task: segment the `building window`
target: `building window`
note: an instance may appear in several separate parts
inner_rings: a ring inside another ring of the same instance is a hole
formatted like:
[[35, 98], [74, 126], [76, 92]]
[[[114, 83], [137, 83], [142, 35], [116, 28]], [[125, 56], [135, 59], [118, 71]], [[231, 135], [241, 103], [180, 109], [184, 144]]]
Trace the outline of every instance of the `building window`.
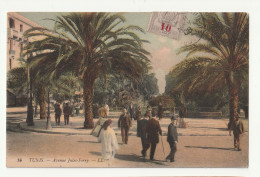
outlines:
[[11, 38], [10, 43], [10, 50], [14, 49], [13, 48], [13, 40]]
[[9, 66], [11, 70], [12, 68], [12, 58], [9, 58]]
[[20, 56], [22, 56], [23, 50], [23, 43], [21, 43], [20, 46]]
[[9, 27], [11, 28], [15, 28], [15, 26], [14, 19], [10, 18], [9, 19]]
[[23, 32], [23, 26], [24, 25], [20, 24], [20, 32]]

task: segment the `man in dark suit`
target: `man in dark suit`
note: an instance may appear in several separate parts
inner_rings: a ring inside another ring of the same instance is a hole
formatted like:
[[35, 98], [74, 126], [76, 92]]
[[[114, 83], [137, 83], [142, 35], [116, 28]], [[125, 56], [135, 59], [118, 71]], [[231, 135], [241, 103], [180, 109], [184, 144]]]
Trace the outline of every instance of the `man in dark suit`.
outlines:
[[132, 103], [131, 102], [128, 109], [130, 110], [128, 110], [130, 115], [131, 121], [134, 117], [134, 108]]
[[141, 108], [139, 105], [138, 108], [136, 112], [135, 119], [136, 120], [138, 121], [141, 120], [142, 116]]
[[238, 114], [235, 119], [232, 123], [229, 131], [230, 137], [231, 135], [231, 130], [233, 130], [234, 140], [234, 150], [241, 151], [240, 144], [240, 140], [241, 142], [242, 135], [244, 132], [244, 127], [243, 123], [240, 119], [240, 117]]
[[60, 107], [60, 103], [56, 102], [54, 106], [55, 108], [55, 119], [56, 125], [60, 125], [60, 121], [61, 113], [62, 111]]
[[174, 162], [175, 152], [176, 154], [177, 148], [178, 136], [176, 124], [177, 122], [178, 115], [176, 114], [171, 117], [171, 121], [172, 121], [168, 127], [168, 129], [167, 140], [170, 146], [171, 152], [170, 150], [170, 154], [166, 157], [166, 160], [170, 160], [170, 162]]
[[147, 123], [146, 131], [148, 139], [148, 143], [151, 145], [150, 156], [150, 160], [152, 160], [154, 159], [154, 155], [156, 148], [156, 146], [159, 142], [159, 134], [162, 135], [162, 131], [158, 120], [156, 120], [156, 116], [157, 114], [155, 110], [153, 110], [152, 113], [152, 117]]
[[163, 106], [161, 102], [160, 102], [158, 106], [158, 114], [159, 120], [162, 119], [163, 115]]
[[63, 107], [64, 119], [65, 125], [68, 125], [69, 123], [69, 117], [72, 113], [72, 109], [68, 102], [66, 102], [64, 108]]
[[131, 119], [129, 115], [128, 116], [127, 111], [125, 108], [123, 111], [123, 114], [121, 114], [119, 119], [118, 122], [118, 127], [121, 128], [122, 143], [123, 143], [127, 144], [128, 142], [128, 138], [129, 130], [132, 125]]
[[147, 140], [146, 125], [147, 127], [148, 117], [144, 117], [143, 119], [139, 120], [138, 119], [137, 126], [137, 136], [141, 138], [142, 147], [142, 151], [141, 152], [143, 157], [146, 157], [146, 152], [149, 148], [150, 146]]

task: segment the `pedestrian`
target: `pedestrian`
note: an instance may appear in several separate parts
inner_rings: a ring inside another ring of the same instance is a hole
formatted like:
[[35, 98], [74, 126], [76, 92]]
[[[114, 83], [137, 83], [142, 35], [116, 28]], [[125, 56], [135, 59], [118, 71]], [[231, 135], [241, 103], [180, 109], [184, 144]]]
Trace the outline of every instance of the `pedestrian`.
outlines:
[[97, 104], [93, 104], [93, 118], [98, 118], [98, 114], [99, 116], [98, 111], [98, 104], [96, 103]]
[[175, 154], [177, 150], [177, 146], [178, 138], [177, 128], [176, 123], [177, 125], [177, 119], [178, 115], [176, 114], [171, 117], [171, 121], [172, 121], [168, 127], [167, 140], [170, 146], [171, 152], [170, 150], [170, 154], [166, 157], [166, 160], [170, 160], [170, 162], [174, 162], [174, 160]]
[[75, 107], [75, 103], [73, 99], [70, 100], [70, 106], [69, 104], [71, 111], [70, 117], [71, 116], [72, 117], [76, 116], [74, 115]]
[[100, 133], [99, 140], [101, 142], [102, 146], [102, 158], [105, 160], [110, 160], [108, 161], [114, 160], [114, 157], [116, 152], [119, 148], [116, 136], [114, 131], [111, 127], [112, 121], [113, 120], [109, 119], [104, 122], [104, 123]]
[[76, 109], [76, 116], [79, 116], [80, 106], [79, 102], [76, 102], [75, 111]]
[[64, 117], [65, 126], [66, 125], [70, 124], [69, 123], [69, 117], [72, 113], [72, 110], [68, 102], [66, 102], [63, 109]]
[[108, 104], [105, 104], [104, 107], [106, 115], [107, 118], [109, 115], [109, 108]]
[[132, 120], [134, 115], [134, 110], [133, 105], [134, 104], [130, 103], [129, 108], [129, 112], [131, 120]]
[[147, 134], [148, 142], [149, 143], [151, 147], [150, 154], [150, 160], [154, 160], [154, 155], [156, 148], [156, 146], [159, 142], [159, 134], [162, 135], [162, 131], [158, 120], [156, 120], [156, 114], [157, 114], [155, 110], [153, 110], [152, 113], [152, 117], [147, 123], [146, 130]]
[[231, 126], [229, 130], [229, 134], [231, 137], [231, 130], [233, 130], [234, 140], [234, 150], [241, 151], [240, 144], [240, 140], [241, 142], [242, 135], [244, 132], [244, 127], [243, 123], [240, 119], [239, 115], [237, 115], [235, 119], [231, 124]]
[[141, 108], [139, 105], [138, 108], [136, 112], [135, 118], [137, 121], [141, 120], [142, 117]]
[[91, 135], [98, 137], [99, 137], [101, 130], [104, 124], [107, 119], [106, 117], [105, 119], [105, 113], [104, 113], [101, 111], [99, 115], [99, 119], [96, 123], [91, 133]]
[[127, 144], [128, 142], [128, 138], [129, 130], [132, 125], [131, 119], [129, 115], [127, 114], [127, 110], [125, 109], [123, 109], [123, 114], [121, 114], [119, 119], [118, 122], [118, 127], [121, 128], [122, 143], [123, 143]]
[[179, 116], [180, 118], [184, 118], [186, 115], [186, 109], [184, 105], [182, 104], [179, 111]]
[[138, 119], [137, 126], [137, 136], [141, 138], [142, 148], [142, 149], [141, 153], [143, 157], [146, 157], [146, 152], [149, 148], [150, 146], [147, 140], [147, 134], [146, 129], [147, 123], [149, 118], [147, 117], [143, 117], [143, 119], [139, 120]]
[[163, 115], [163, 106], [161, 102], [159, 102], [158, 109], [158, 114], [159, 120], [162, 119]]
[[152, 110], [150, 106], [148, 104], [146, 112], [144, 116], [149, 118], [150, 120], [152, 116]]
[[60, 125], [60, 121], [61, 113], [62, 111], [60, 107], [60, 103], [56, 102], [54, 106], [55, 110], [55, 119], [56, 125]]

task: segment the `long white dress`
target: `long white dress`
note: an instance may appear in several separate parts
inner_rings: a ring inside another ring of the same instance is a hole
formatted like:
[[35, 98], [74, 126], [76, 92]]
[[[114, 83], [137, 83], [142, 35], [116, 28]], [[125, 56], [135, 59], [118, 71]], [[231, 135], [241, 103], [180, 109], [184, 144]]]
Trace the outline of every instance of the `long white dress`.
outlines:
[[109, 116], [109, 107], [106, 103], [104, 106], [106, 113], [107, 116]]
[[101, 141], [102, 145], [102, 158], [106, 160], [113, 160], [116, 152], [119, 148], [116, 136], [114, 130], [109, 126], [107, 129], [107, 130], [102, 129], [100, 134], [99, 137], [99, 141]]

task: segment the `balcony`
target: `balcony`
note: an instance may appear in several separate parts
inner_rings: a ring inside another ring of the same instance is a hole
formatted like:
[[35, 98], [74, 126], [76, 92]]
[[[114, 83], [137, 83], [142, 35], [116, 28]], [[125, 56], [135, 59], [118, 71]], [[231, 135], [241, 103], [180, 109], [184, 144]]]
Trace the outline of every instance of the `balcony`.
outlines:
[[8, 38], [17, 39], [19, 36], [19, 32], [16, 30], [12, 28], [9, 28], [8, 31]]
[[9, 50], [9, 54], [11, 55], [15, 55], [15, 50]]
[[18, 40], [21, 41], [22, 41], [23, 37], [23, 32], [18, 32]]

